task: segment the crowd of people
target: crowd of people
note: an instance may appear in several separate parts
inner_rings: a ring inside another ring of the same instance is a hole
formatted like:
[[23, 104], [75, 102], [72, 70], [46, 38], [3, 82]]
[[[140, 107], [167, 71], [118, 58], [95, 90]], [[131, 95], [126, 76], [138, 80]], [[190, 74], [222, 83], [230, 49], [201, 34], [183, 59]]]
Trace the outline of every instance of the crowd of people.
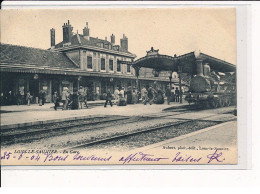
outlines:
[[53, 96], [54, 108], [56, 111], [59, 106], [60, 102], [62, 102], [62, 110], [67, 110], [68, 108], [73, 109], [80, 109], [84, 108], [84, 104], [88, 109], [87, 98], [87, 89], [81, 86], [80, 86], [78, 91], [76, 92], [72, 92], [66, 87], [64, 87], [60, 97], [57, 92], [58, 91], [55, 91]]
[[[36, 101], [36, 97], [32, 95], [31, 95], [30, 91], [27, 91], [25, 94], [23, 90], [19, 90], [16, 95], [11, 91], [9, 91], [5, 96], [2, 92], [1, 94], [1, 98], [0, 103], [1, 101], [1, 106], [4, 105], [15, 105], [13, 104], [19, 105], [23, 105], [27, 104], [29, 106], [34, 102]], [[40, 106], [44, 105], [46, 101], [46, 91], [44, 90], [40, 90], [39, 93], [38, 97], [37, 95], [38, 101]]]
[[[143, 86], [143, 87], [140, 92], [135, 88], [127, 87], [129, 88], [125, 91], [124, 87], [119, 88], [118, 86], [115, 90], [114, 93], [115, 104], [119, 106], [125, 106], [128, 104], [135, 104], [140, 102], [141, 101], [144, 105], [148, 104], [152, 105], [153, 104], [163, 104], [164, 102], [164, 97], [168, 98], [167, 99], [167, 103], [170, 104], [170, 102], [179, 102], [180, 100], [180, 92], [178, 88], [176, 88], [175, 92], [172, 92], [172, 91], [169, 86], [167, 88], [164, 94], [160, 87], [156, 86], [155, 87], [151, 86]], [[104, 106], [105, 108], [109, 102], [112, 108], [113, 105], [111, 101], [112, 97], [112, 95], [110, 89], [108, 89], [106, 98], [106, 102], [105, 102]]]
[[[145, 105], [150, 104], [150, 105], [155, 104], [163, 104], [165, 96], [167, 100], [167, 104], [170, 104], [170, 102], [180, 102], [180, 92], [177, 86], [174, 92], [168, 85], [164, 93], [158, 85], [150, 86], [147, 85], [142, 88], [140, 92], [134, 87], [129, 86], [126, 90], [124, 87], [116, 87], [113, 94], [109, 88], [105, 93], [105, 100], [104, 107], [107, 107], [108, 103], [112, 108], [113, 105], [121, 106], [125, 106], [128, 104], [134, 104], [141, 103]], [[87, 97], [87, 88], [80, 86], [77, 92], [72, 92], [66, 87], [64, 87], [60, 95], [55, 91], [52, 96], [52, 100], [54, 104], [54, 109], [56, 110], [60, 107], [62, 107], [62, 110], [73, 109], [79, 109], [88, 108]], [[32, 103], [33, 97], [28, 90], [26, 94], [23, 98], [21, 93], [19, 90], [17, 97], [17, 105], [26, 104], [29, 106]], [[39, 106], [43, 106], [46, 101], [46, 94], [47, 94], [45, 90], [40, 90], [38, 97]], [[114, 103], [112, 101], [113, 99]]]
[[[116, 87], [115, 92], [114, 90], [114, 94], [115, 104], [118, 106], [126, 106], [128, 104], [134, 104], [138, 103], [139, 99], [139, 94], [135, 88], [128, 87], [126, 91], [124, 87], [118, 88], [120, 87]], [[108, 88], [106, 101], [104, 107], [106, 107], [108, 102], [110, 103], [110, 104], [112, 108], [112, 104], [111, 100], [113, 96], [110, 91]]]

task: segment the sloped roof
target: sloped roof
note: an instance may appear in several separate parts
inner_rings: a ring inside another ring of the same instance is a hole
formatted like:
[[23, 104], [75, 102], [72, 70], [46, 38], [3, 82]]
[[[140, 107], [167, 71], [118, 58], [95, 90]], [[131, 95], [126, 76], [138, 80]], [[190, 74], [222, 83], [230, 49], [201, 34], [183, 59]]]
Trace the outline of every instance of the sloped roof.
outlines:
[[[197, 73], [196, 68], [196, 58], [194, 52], [192, 52], [179, 56], [174, 57], [170, 56], [157, 54], [153, 55], [148, 55], [137, 60], [133, 62], [128, 62], [134, 66], [139, 67], [153, 68], [153, 69], [169, 71], [169, 70], [173, 71], [178, 72], [178, 65], [182, 65], [182, 72], [186, 73], [195, 74]], [[233, 64], [227, 62], [205, 54], [200, 52], [199, 59], [202, 59], [204, 63], [208, 63], [211, 69], [218, 72], [232, 72], [236, 71], [236, 66]]]
[[[92, 46], [99, 47], [98, 44], [98, 43], [102, 43], [110, 45], [113, 45], [109, 41], [93, 37], [89, 37], [89, 39], [85, 38], [82, 34], [76, 34], [71, 37], [71, 45], [87, 45]], [[62, 48], [64, 43], [63, 41], [55, 45], [55, 48]], [[131, 52], [122, 50], [120, 46], [118, 51], [127, 53], [132, 54]]]
[[70, 60], [66, 55], [60, 52], [47, 50], [40, 49], [15, 45], [5, 44], [0, 43], [0, 63], [15, 64], [23, 64], [39, 66], [45, 66], [59, 68], [77, 68]]

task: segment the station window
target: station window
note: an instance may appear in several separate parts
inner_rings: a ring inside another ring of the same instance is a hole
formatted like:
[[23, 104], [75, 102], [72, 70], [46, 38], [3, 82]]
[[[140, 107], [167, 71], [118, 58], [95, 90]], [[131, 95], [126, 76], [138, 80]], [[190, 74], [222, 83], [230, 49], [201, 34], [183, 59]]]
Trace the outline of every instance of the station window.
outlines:
[[109, 61], [109, 70], [112, 71], [113, 71], [113, 60], [111, 58]]
[[87, 67], [88, 69], [92, 69], [92, 57], [91, 56], [87, 56]]
[[101, 58], [101, 70], [105, 70], [105, 58]]
[[117, 72], [120, 72], [121, 70], [121, 64], [119, 63], [117, 63]]
[[130, 65], [127, 65], [127, 72], [130, 73]]

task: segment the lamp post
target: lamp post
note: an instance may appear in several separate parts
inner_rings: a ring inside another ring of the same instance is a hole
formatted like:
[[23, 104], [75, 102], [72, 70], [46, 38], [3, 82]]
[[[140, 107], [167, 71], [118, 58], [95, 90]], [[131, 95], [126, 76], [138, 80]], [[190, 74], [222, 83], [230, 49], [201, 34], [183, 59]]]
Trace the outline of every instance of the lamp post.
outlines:
[[180, 102], [182, 105], [182, 85], [181, 80], [182, 66], [180, 62], [178, 60], [178, 67], [179, 81], [179, 86], [180, 98]]

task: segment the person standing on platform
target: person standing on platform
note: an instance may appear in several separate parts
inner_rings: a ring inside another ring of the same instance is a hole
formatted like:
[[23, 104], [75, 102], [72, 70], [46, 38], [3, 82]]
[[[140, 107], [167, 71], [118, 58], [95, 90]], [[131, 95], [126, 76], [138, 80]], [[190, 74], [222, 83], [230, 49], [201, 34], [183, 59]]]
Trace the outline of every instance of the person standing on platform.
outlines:
[[79, 109], [79, 96], [78, 91], [74, 91], [72, 92], [70, 98], [71, 96], [71, 109], [74, 110]]
[[148, 93], [146, 87], [144, 86], [141, 91], [141, 94], [142, 102], [145, 106], [148, 100]]
[[119, 93], [119, 99], [118, 106], [126, 106], [127, 105], [126, 98], [125, 99], [126, 95], [126, 94], [124, 90], [124, 87], [122, 87]]
[[132, 91], [131, 86], [129, 86], [127, 91], [126, 94], [127, 104], [132, 104]]
[[27, 105], [30, 106], [32, 96], [30, 95], [30, 91], [27, 91], [26, 97]]
[[83, 87], [81, 86], [79, 87], [78, 96], [78, 100], [79, 106], [78, 104], [79, 109], [82, 109], [83, 107], [83, 102], [85, 102], [85, 92]]
[[117, 86], [114, 92], [115, 100], [115, 102], [118, 106], [119, 96], [119, 88]]
[[70, 94], [66, 91], [69, 90], [65, 87], [63, 90], [62, 95], [62, 99], [61, 99], [63, 103], [63, 110], [67, 110], [68, 101], [69, 95]]
[[165, 95], [166, 95], [167, 100], [167, 104], [170, 105], [171, 97], [171, 91], [170, 86], [167, 86]]
[[42, 99], [43, 93], [42, 95], [43, 90], [40, 90], [39, 93], [39, 106], [42, 106]]
[[46, 102], [46, 94], [47, 96], [46, 90], [43, 90], [42, 103], [43, 106]]
[[44, 105], [44, 104], [46, 101], [46, 94], [45, 90], [41, 90], [39, 96], [41, 97], [39, 97], [41, 100], [40, 106]]
[[176, 103], [177, 102], [179, 102], [180, 98], [179, 100], [180, 92], [178, 88], [179, 87], [176, 87], [175, 94]]
[[84, 89], [83, 87], [84, 91], [84, 101], [86, 108], [88, 108], [87, 99], [87, 88]]
[[71, 92], [67, 87], [67, 105], [66, 109], [67, 109], [71, 108], [72, 102], [73, 104], [73, 92]]
[[151, 106], [154, 100], [154, 90], [152, 86], [151, 85], [148, 89], [148, 95], [149, 103]]
[[23, 104], [22, 101], [22, 96], [23, 98], [22, 93], [22, 92], [23, 91], [19, 90], [17, 96], [17, 105], [22, 105]]
[[136, 89], [137, 88], [133, 88], [132, 97], [132, 102], [133, 104], [137, 104], [138, 100], [138, 95]]
[[59, 101], [58, 103], [59, 99], [58, 94], [56, 90], [53, 95], [53, 98], [54, 108], [56, 111], [59, 105]]
[[106, 107], [108, 102], [109, 102], [111, 107], [113, 106], [111, 99], [112, 99], [112, 95], [110, 91], [110, 89], [108, 89], [106, 95], [106, 101], [104, 105], [104, 107]]
[[123, 99], [125, 96], [125, 94], [124, 87], [122, 87], [119, 93]]

